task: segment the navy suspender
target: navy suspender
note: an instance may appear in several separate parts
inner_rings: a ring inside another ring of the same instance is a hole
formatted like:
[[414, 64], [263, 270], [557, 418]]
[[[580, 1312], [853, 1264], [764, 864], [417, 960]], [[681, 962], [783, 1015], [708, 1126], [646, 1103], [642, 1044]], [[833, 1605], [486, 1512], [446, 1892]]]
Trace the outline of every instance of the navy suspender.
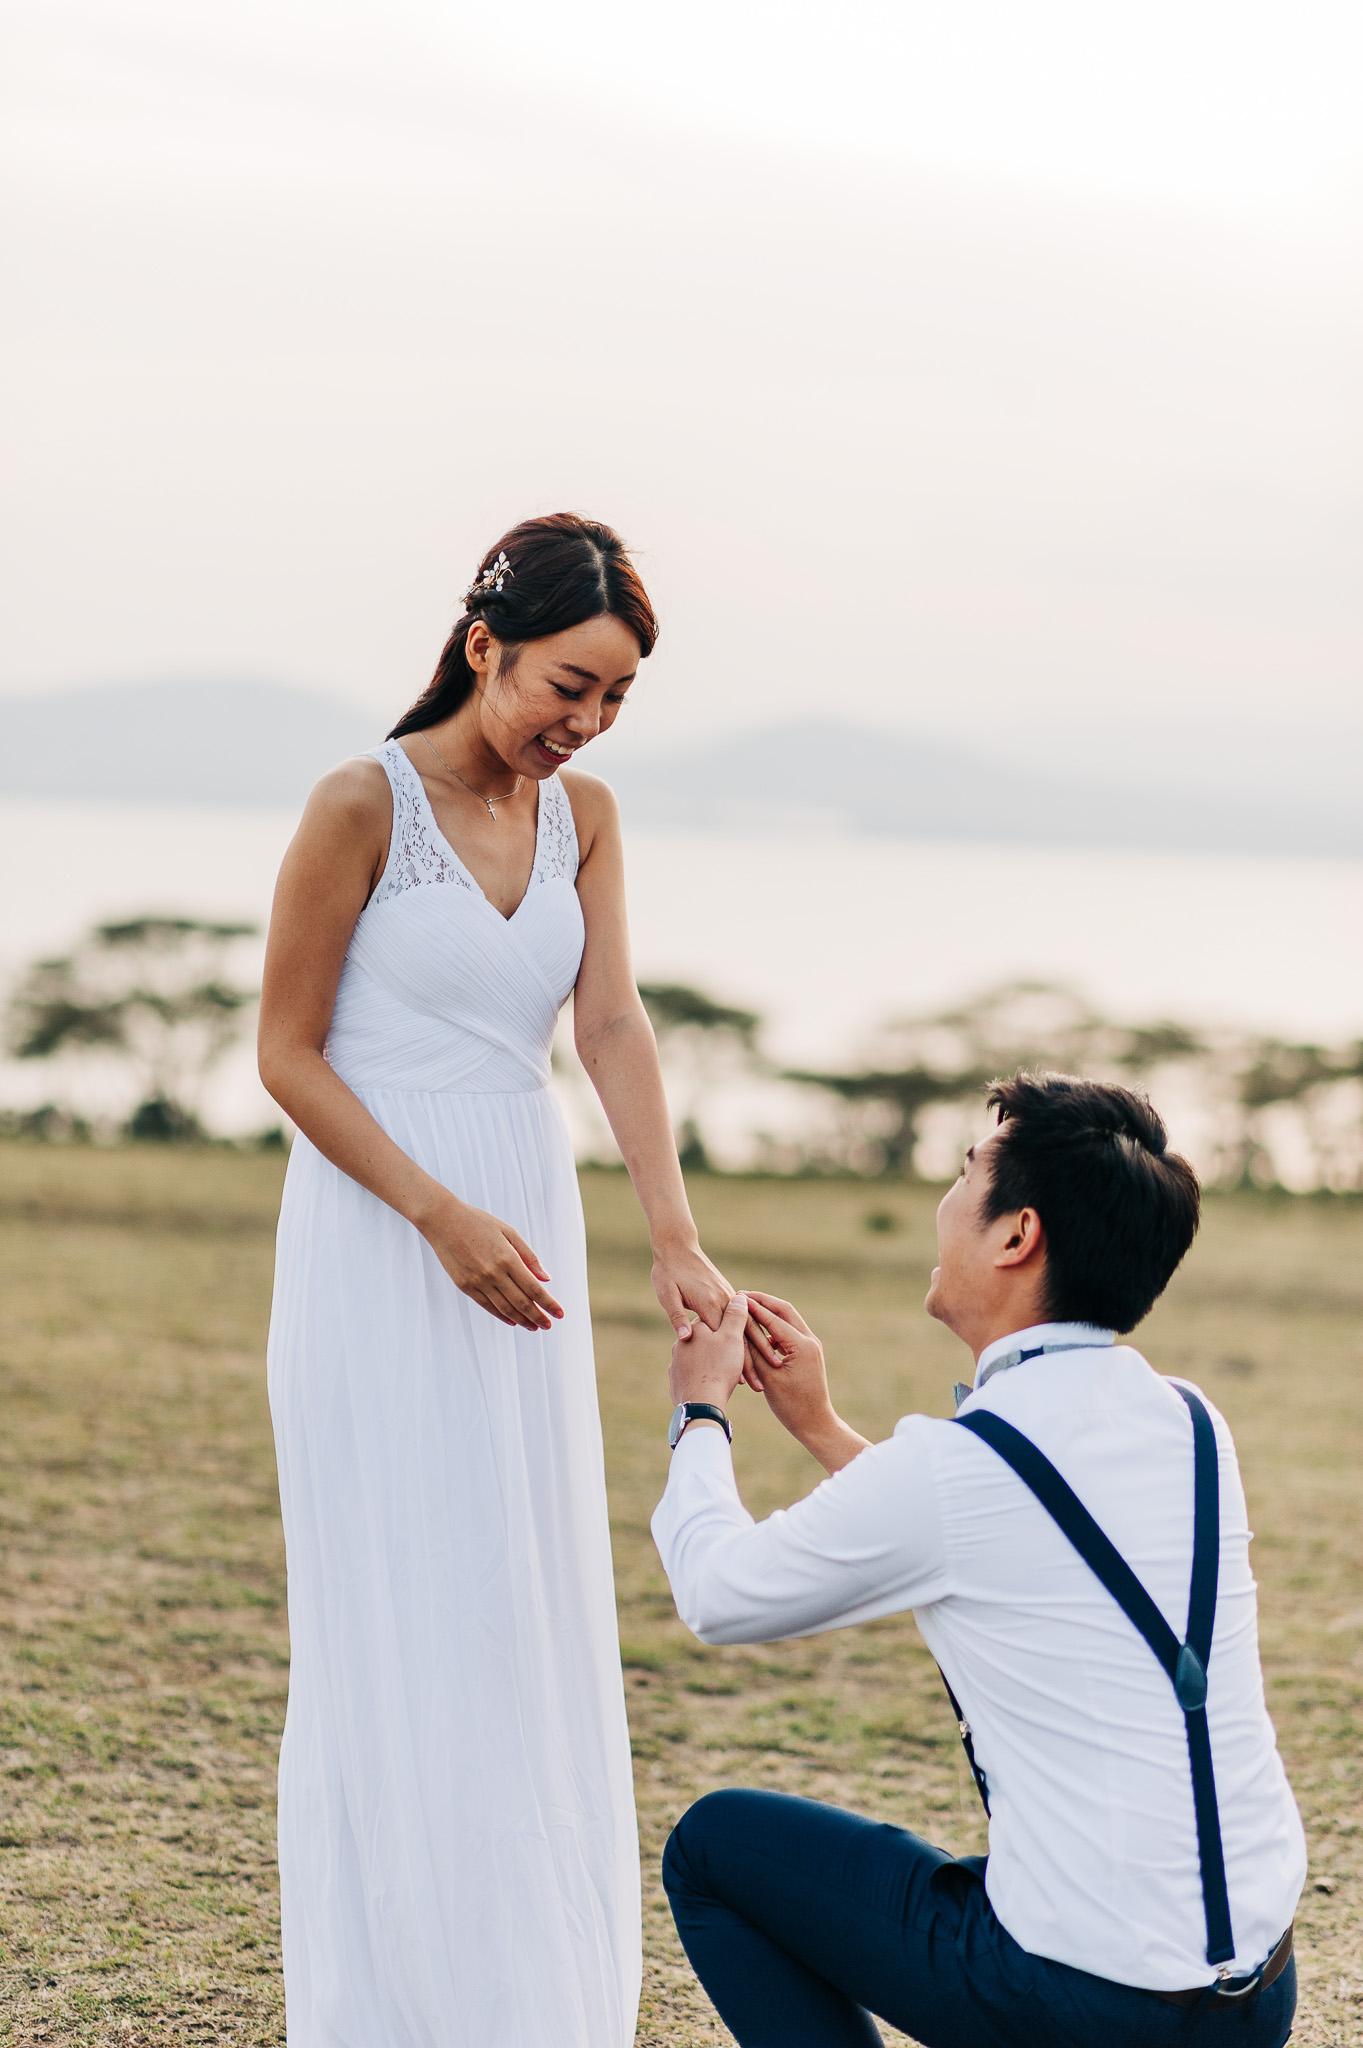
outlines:
[[[1186, 1639], [1180, 1643], [1152, 1598], [1060, 1474], [1028, 1438], [996, 1414], [983, 1410], [954, 1418], [997, 1453], [1027, 1485], [1147, 1643], [1168, 1675], [1185, 1718], [1207, 1930], [1207, 1960], [1215, 1965], [1233, 1959], [1234, 1950], [1205, 1700], [1216, 1604], [1219, 1551], [1219, 1484], [1215, 1433], [1204, 1405], [1190, 1390], [1173, 1383], [1191, 1412], [1194, 1437], [1194, 1542]], [[988, 1811], [983, 1775], [975, 1764], [963, 1718], [956, 1707], [973, 1769]]]

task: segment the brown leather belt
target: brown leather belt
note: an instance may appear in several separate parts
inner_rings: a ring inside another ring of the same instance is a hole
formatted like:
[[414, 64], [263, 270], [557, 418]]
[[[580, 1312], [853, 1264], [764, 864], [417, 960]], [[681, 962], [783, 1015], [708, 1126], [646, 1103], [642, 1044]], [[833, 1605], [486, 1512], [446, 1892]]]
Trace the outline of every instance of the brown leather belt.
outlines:
[[1292, 1954], [1294, 1926], [1290, 1925], [1260, 1970], [1248, 1977], [1179, 1991], [1158, 1991], [1155, 1995], [1180, 2007], [1190, 2008], [1204, 2001], [1211, 2007], [1237, 2003], [1272, 1983], [1280, 1976]]

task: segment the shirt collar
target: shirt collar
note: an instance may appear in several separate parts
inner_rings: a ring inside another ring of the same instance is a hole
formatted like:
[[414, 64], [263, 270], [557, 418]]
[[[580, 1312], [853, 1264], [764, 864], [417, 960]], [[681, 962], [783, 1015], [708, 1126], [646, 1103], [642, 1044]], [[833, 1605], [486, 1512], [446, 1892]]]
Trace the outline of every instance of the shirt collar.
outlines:
[[972, 1388], [977, 1390], [995, 1373], [1007, 1370], [1022, 1362], [1023, 1354], [1030, 1353], [1110, 1347], [1115, 1343], [1115, 1331], [1075, 1322], [1038, 1324], [995, 1340], [980, 1353]]

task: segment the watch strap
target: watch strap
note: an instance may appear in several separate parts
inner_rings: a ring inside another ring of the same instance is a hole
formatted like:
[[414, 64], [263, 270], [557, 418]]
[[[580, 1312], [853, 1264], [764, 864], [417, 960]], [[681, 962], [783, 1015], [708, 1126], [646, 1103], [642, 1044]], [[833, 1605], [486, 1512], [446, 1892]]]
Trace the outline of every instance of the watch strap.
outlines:
[[693, 1421], [704, 1420], [716, 1422], [723, 1428], [727, 1441], [732, 1442], [732, 1427], [725, 1411], [717, 1405], [705, 1402], [687, 1402], [679, 1404], [680, 1414], [675, 1436], [670, 1447], [674, 1449], [686, 1427]]

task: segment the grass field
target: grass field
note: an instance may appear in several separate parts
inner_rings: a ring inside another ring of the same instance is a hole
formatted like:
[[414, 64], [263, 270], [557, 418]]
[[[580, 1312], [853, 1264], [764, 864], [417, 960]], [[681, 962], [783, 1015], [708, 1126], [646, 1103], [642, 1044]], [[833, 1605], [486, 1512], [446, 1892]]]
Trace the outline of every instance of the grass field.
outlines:
[[[88, 1150], [0, 1146], [0, 1520], [3, 1526], [0, 1638], [0, 2043], [283, 2042], [271, 1793], [287, 1676], [283, 1565], [262, 1369], [281, 1158], [224, 1151]], [[1363, 2045], [1363, 1612], [1363, 1205], [1225, 1198], [1212, 1201], [1201, 1241], [1140, 1340], [1155, 1364], [1201, 1381], [1235, 1426], [1250, 1500], [1269, 1698], [1311, 1840], [1312, 1870], [1297, 1927], [1303, 1990], [1297, 2041]], [[779, 1786], [845, 1802], [915, 1827], [960, 1853], [982, 1847], [982, 1825], [937, 1677], [908, 1617], [789, 1646], [705, 1650], [675, 1620], [646, 1526], [665, 1473], [667, 1331], [649, 1292], [643, 1232], [626, 1181], [605, 1173], [584, 1178], [624, 1649], [644, 1846], [647, 1969], [639, 2048], [726, 2041], [676, 1948], [655, 1873], [671, 1819], [700, 1791], [734, 1781]], [[962, 1353], [919, 1309], [931, 1256], [933, 1199], [927, 1191], [862, 1185], [702, 1180], [692, 1190], [707, 1246], [732, 1278], [792, 1295], [825, 1338], [843, 1412], [874, 1436], [910, 1407], [945, 1414]], [[736, 1458], [748, 1502], [760, 1513], [810, 1488], [816, 1469], [748, 1394], [736, 1399]]]

